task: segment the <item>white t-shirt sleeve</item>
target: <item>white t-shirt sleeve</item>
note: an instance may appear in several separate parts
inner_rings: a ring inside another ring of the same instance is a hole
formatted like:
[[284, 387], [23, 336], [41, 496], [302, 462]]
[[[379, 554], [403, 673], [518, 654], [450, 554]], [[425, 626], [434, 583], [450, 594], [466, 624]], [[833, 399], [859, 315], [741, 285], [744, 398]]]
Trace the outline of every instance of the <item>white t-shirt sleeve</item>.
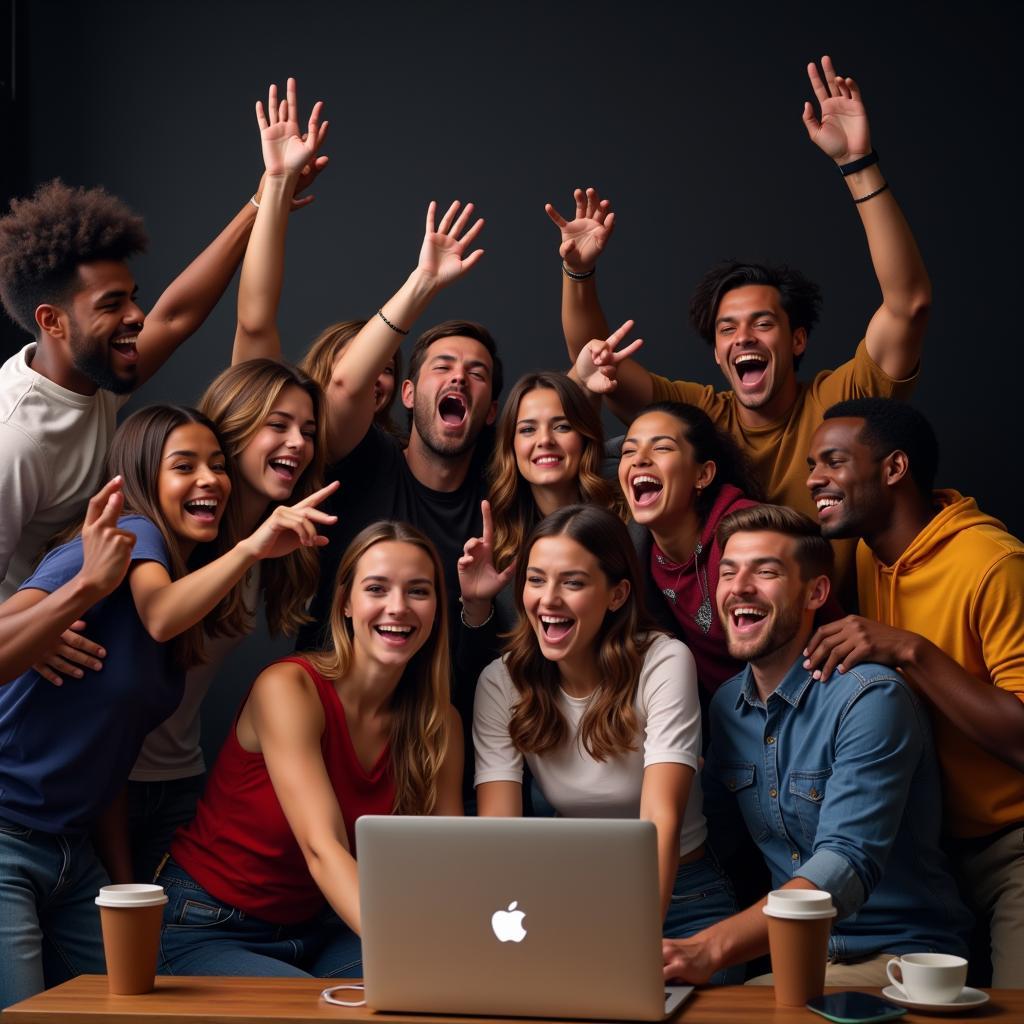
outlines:
[[475, 693], [473, 723], [473, 739], [475, 755], [475, 767], [474, 786], [496, 781], [523, 782], [523, 757], [510, 738], [509, 725], [512, 709], [519, 698], [502, 660], [496, 659], [487, 666], [480, 675]]
[[6, 578], [12, 556], [17, 549], [25, 526], [32, 521], [46, 493], [47, 471], [43, 454], [29, 436], [16, 427], [2, 422], [0, 426], [0, 450], [3, 454], [0, 460], [0, 583]]
[[695, 661], [689, 649], [678, 640], [662, 636], [654, 640], [648, 650], [641, 673], [639, 696], [646, 715], [646, 727], [644, 739], [644, 767], [657, 763], [675, 763], [687, 765], [697, 771], [701, 749], [701, 722]]

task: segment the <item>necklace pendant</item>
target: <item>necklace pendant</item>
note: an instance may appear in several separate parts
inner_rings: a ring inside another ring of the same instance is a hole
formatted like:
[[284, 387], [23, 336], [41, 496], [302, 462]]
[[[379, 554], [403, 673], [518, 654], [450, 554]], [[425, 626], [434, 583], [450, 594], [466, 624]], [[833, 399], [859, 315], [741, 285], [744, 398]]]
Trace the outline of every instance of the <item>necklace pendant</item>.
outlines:
[[662, 592], [667, 599], [675, 606], [677, 603], [677, 595], [673, 588], [663, 588]]
[[713, 619], [713, 613], [710, 598], [704, 597], [696, 613], [693, 617], [696, 624], [700, 627], [704, 634], [708, 634], [710, 630]]

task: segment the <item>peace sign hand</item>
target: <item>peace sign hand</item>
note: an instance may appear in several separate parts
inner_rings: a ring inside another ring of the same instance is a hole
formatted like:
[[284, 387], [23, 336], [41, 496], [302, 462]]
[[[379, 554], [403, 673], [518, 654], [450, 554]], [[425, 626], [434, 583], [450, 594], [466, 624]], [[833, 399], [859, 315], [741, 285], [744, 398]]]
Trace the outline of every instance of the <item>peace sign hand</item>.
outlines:
[[585, 345], [575, 363], [575, 371], [582, 385], [595, 394], [607, 394], [615, 390], [618, 385], [617, 374], [618, 365], [641, 347], [643, 343], [642, 339], [636, 339], [620, 351], [615, 351], [618, 344], [633, 329], [634, 320], [628, 320], [605, 340], [595, 339]]
[[852, 78], [837, 76], [830, 57], [825, 55], [821, 61], [824, 80], [813, 62], [807, 65], [808, 77], [821, 109], [821, 121], [815, 117], [812, 103], [805, 102], [802, 118], [811, 140], [838, 164], [848, 163], [867, 155], [872, 151], [868, 119], [858, 86]]
[[493, 523], [490, 504], [485, 499], [481, 504], [483, 531], [482, 537], [468, 539], [464, 547], [464, 553], [457, 564], [463, 607], [466, 615], [483, 620], [496, 596], [511, 580], [515, 572], [515, 560], [500, 573], [495, 568], [493, 558]]
[[484, 250], [478, 248], [468, 256], [464, 256], [465, 251], [483, 228], [484, 220], [480, 217], [466, 230], [474, 209], [473, 203], [468, 203], [457, 218], [461, 203], [456, 200], [451, 205], [435, 229], [437, 205], [434, 200], [429, 203], [426, 219], [425, 232], [418, 263], [419, 269], [439, 288], [448, 285], [468, 271], [484, 254]]
[[545, 205], [545, 211], [554, 224], [560, 229], [562, 241], [558, 251], [568, 269], [578, 273], [585, 273], [591, 270], [613, 232], [615, 217], [608, 199], [601, 199], [596, 189], [591, 187], [585, 190], [578, 188], [573, 192], [576, 205], [575, 218], [569, 222], [549, 203]]
[[249, 555], [258, 560], [283, 557], [303, 546], [322, 547], [328, 543], [328, 538], [317, 532], [316, 525], [331, 526], [337, 522], [337, 516], [320, 511], [316, 507], [338, 488], [340, 482], [334, 481], [292, 506], [278, 506], [265, 521], [260, 524], [250, 537], [239, 543]]
[[318, 164], [317, 153], [326, 136], [329, 122], [319, 123], [323, 105], [319, 100], [312, 109], [305, 134], [300, 133], [298, 122], [298, 106], [296, 80], [290, 77], [287, 81], [287, 98], [279, 102], [276, 84], [270, 84], [266, 111], [261, 100], [256, 103], [256, 115], [260, 130], [263, 154], [267, 176], [299, 175], [307, 168], [311, 170]]

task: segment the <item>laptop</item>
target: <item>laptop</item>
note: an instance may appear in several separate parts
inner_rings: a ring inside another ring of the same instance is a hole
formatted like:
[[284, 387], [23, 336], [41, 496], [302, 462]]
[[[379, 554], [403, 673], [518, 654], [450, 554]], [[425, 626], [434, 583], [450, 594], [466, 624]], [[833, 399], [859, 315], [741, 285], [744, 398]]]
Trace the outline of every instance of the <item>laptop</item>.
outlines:
[[692, 986], [665, 986], [662, 973], [661, 918], [657, 876], [656, 830], [651, 822], [624, 820], [363, 816], [356, 821], [366, 1005], [380, 1011], [656, 1021], [671, 1015], [692, 991]]

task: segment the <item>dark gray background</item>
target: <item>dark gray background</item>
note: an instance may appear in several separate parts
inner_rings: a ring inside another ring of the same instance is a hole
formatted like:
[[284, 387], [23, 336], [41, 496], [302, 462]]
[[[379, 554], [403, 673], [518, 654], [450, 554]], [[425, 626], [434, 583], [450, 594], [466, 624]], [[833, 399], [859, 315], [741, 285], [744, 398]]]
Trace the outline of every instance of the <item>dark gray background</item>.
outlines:
[[[944, 449], [940, 482], [971, 494], [1020, 534], [1016, 457], [1004, 458], [1017, 444], [1021, 277], [1012, 248], [1021, 209], [1014, 5], [587, 3], [233, 3], [197, 0], [85, 3], [39, 0], [18, 4], [18, 78], [3, 179], [30, 187], [57, 174], [72, 184], [103, 184], [146, 216], [152, 251], [134, 263], [144, 307], [253, 192], [262, 166], [253, 106], [270, 81], [298, 76], [303, 117], [316, 97], [326, 100], [331, 166], [316, 186], [317, 203], [292, 218], [281, 318], [286, 354], [296, 360], [321, 326], [375, 311], [415, 264], [427, 200], [472, 199], [489, 222], [481, 240], [488, 254], [471, 275], [442, 295], [418, 329], [451, 315], [482, 320], [498, 337], [510, 381], [529, 368], [563, 366], [556, 231], [542, 211], [548, 199], [568, 213], [573, 186], [595, 184], [614, 201], [620, 224], [599, 269], [606, 310], [615, 323], [631, 316], [648, 343], [640, 358], [654, 370], [718, 382], [710, 352], [687, 328], [685, 310], [692, 284], [711, 261], [731, 256], [792, 262], [821, 283], [825, 313], [804, 362], [806, 375], [849, 358], [879, 297], [857, 215], [833, 164], [808, 141], [799, 114], [810, 93], [804, 65], [826, 51], [862, 85], [884, 170], [913, 227], [933, 278], [935, 298], [917, 401], [937, 426]], [[233, 286], [208, 322], [134, 402], [193, 401], [229, 359], [236, 295]], [[233, 660], [207, 706], [206, 739], [218, 743], [242, 691], [271, 649], [257, 638]], [[6, 352], [22, 342], [13, 331]]]

